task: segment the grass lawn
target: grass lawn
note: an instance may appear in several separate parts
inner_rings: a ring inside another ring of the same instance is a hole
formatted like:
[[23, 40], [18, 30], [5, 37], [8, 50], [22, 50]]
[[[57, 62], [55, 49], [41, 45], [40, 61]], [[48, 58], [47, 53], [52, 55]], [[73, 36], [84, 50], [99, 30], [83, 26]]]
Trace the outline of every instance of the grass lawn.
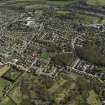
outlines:
[[47, 52], [43, 52], [41, 55], [41, 58], [46, 60], [50, 57], [49, 56]]

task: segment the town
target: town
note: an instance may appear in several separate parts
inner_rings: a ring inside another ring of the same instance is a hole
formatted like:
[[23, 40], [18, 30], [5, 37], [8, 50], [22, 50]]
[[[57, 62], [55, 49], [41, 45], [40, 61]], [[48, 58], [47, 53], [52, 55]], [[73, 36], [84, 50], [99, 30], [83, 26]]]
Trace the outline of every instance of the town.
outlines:
[[[9, 6], [9, 2], [6, 4], [0, 5], [0, 86], [2, 83], [4, 81], [4, 85], [0, 87], [0, 105], [105, 105], [105, 46], [104, 48], [105, 42], [105, 7], [100, 5], [101, 6], [94, 6], [85, 2], [84, 0], [78, 0], [77, 2], [72, 4], [71, 6], [67, 5], [59, 6], [60, 5], [49, 4], [42, 6], [37, 6], [30, 8], [20, 8]], [[91, 94], [84, 100], [88, 100], [82, 104], [80, 100], [84, 101], [79, 97], [85, 94], [82, 91], [82, 89], [87, 94]], [[63, 86], [68, 91], [63, 93], [59, 97], [59, 89], [63, 90]], [[20, 92], [20, 88], [23, 92], [23, 99], [21, 92], [21, 96], [15, 96], [16, 91]], [[6, 97], [7, 102], [12, 100], [13, 104], [5, 103], [1, 97]], [[77, 103], [73, 101], [72, 93], [74, 96], [78, 94], [79, 98], [73, 98], [78, 101]], [[96, 103], [90, 101], [92, 96], [90, 95], [96, 94], [93, 96]], [[17, 97], [21, 97], [22, 102], [19, 103], [18, 99], [14, 99]], [[68, 86], [70, 80], [72, 85]], [[74, 88], [74, 94], [72, 92]], [[91, 90], [88, 93], [87, 90]], [[77, 89], [77, 84], [79, 88]], [[85, 87], [86, 89], [82, 88]], [[80, 93], [76, 92], [79, 91]], [[27, 93], [24, 92], [27, 91]]]

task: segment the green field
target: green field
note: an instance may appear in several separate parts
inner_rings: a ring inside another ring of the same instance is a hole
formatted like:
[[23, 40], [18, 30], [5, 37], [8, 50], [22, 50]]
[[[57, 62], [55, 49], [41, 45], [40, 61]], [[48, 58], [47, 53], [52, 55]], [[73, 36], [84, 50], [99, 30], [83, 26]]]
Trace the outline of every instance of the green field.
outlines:
[[[102, 89], [101, 85], [99, 84], [97, 80], [91, 80], [72, 72], [72, 71], [67, 74], [63, 73], [59, 74], [59, 75], [56, 79], [52, 79], [48, 77], [44, 76], [34, 75], [27, 73], [22, 77], [20, 81], [11, 91], [8, 95], [10, 97], [6, 97], [1, 101], [0, 105], [25, 105], [23, 104], [28, 103], [28, 105], [31, 105], [31, 102], [33, 102], [33, 99], [39, 99], [41, 104], [42, 105], [43, 105], [42, 103], [46, 102], [50, 102], [51, 104], [52, 105], [64, 105], [61, 103], [65, 103], [65, 105], [102, 105], [100, 99], [100, 94], [98, 93], [101, 93]], [[0, 94], [2, 95], [2, 92], [5, 87], [9, 84], [9, 82], [1, 78], [0, 81], [0, 90], [1, 90]], [[91, 84], [91, 81], [95, 81], [93, 82]], [[48, 104], [43, 104], [46, 105], [50, 105]], [[99, 90], [98, 91], [98, 92], [95, 91]], [[99, 89], [100, 87], [100, 91]], [[66, 100], [67, 99], [69, 100]]]
[[0, 79], [0, 96], [2, 96], [4, 89], [7, 88], [10, 83], [10, 82], [7, 81], [1, 78]]
[[41, 9], [41, 7], [44, 8], [47, 6], [45, 5], [57, 5], [62, 6], [71, 4], [69, 5], [74, 4], [78, 1], [76, 0], [10, 0], [6, 2], [2, 2], [0, 5], [0, 6], [4, 6], [15, 7], [15, 8], [17, 7], [20, 8], [18, 7], [29, 8], [37, 8], [35, 7], [39, 8], [37, 7], [38, 5]]
[[1, 68], [0, 69], [0, 77], [4, 75], [10, 68], [10, 66], [6, 65]]
[[105, 5], [105, 0], [88, 0], [87, 3], [93, 5]]
[[16, 105], [9, 97], [5, 97], [5, 98], [0, 104], [1, 105]]
[[57, 0], [59, 1], [55, 0], [54, 1], [52, 0], [51, 1], [49, 0], [47, 3], [51, 5], [59, 5], [63, 6], [64, 5], [69, 5], [74, 4], [78, 1], [76, 0], [66, 0], [68, 1], [64, 0]]
[[88, 15], [82, 14], [78, 14], [76, 15], [77, 19], [78, 19], [84, 24], [91, 24], [98, 23], [99, 19], [100, 18]]
[[46, 60], [50, 57], [49, 56], [47, 52], [43, 52], [41, 55], [41, 58]]
[[13, 101], [14, 99], [14, 102], [18, 105], [20, 105], [22, 101], [22, 94], [20, 88], [21, 87], [16, 87], [13, 91], [11, 91], [10, 97], [11, 97]]
[[[22, 86], [21, 89], [25, 94], [22, 94], [23, 97], [27, 98], [28, 102], [30, 101], [31, 103], [32, 99], [28, 97], [30, 97], [34, 98], [35, 97], [39, 98], [40, 96], [40, 101], [43, 103], [42, 99], [47, 100], [43, 102], [45, 102], [48, 101], [52, 103], [51, 105], [64, 105], [61, 103], [65, 103], [65, 105], [102, 105], [100, 99], [99, 94], [95, 92], [93, 87], [91, 87], [91, 80], [85, 78], [80, 76], [79, 75], [72, 72], [71, 72], [67, 74], [61, 74], [55, 79], [57, 80], [53, 80], [47, 77], [43, 76], [36, 76], [28, 75], [28, 74], [24, 76], [24, 81]], [[18, 88], [14, 91], [16, 92], [12, 91], [14, 95], [11, 95], [12, 99], [18, 100], [21, 95], [19, 88]], [[24, 99], [23, 101], [22, 99], [22, 103], [25, 103]], [[93, 82], [96, 84], [93, 84], [94, 86], [98, 83]], [[25, 83], [29, 83], [27, 85], [23, 84]], [[67, 99], [68, 99], [70, 100], [66, 100]], [[49, 104], [44, 104], [47, 105]], [[32, 88], [33, 87], [35, 88]], [[69, 98], [70, 96], [70, 99]]]
[[102, 105], [102, 104], [99, 99], [98, 95], [92, 90], [89, 92], [89, 97], [87, 99], [89, 105]]
[[12, 80], [14, 81], [24, 72], [20, 71], [14, 70], [12, 67], [11, 70], [10, 70], [3, 75], [3, 76]]

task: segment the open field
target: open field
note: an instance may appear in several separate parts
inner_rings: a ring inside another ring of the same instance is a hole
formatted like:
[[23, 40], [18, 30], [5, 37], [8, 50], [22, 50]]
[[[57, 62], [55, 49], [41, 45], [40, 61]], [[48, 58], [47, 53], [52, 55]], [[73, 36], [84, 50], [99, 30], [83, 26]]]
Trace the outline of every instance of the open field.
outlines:
[[[62, 105], [62, 103], [65, 103], [67, 105], [89, 105], [102, 105], [100, 101], [100, 98], [98, 93], [92, 87], [91, 80], [81, 77], [77, 74], [70, 72], [72, 73], [66, 74], [62, 74], [62, 78], [60, 74], [56, 81], [44, 76], [34, 76], [30, 74], [28, 74], [24, 75], [24, 81], [21, 86], [22, 87], [17, 87], [13, 89], [9, 95], [14, 101], [20, 105], [19, 103], [22, 102], [22, 105], [26, 102], [27, 101], [29, 103], [34, 102], [36, 101], [32, 101], [32, 98], [38, 99], [36, 98], [40, 97], [40, 103], [46, 103], [46, 105], [47, 105], [47, 102], [51, 102], [54, 105]], [[21, 100], [20, 96], [21, 97], [25, 98], [23, 99], [25, 100]], [[98, 83], [96, 83], [92, 85], [96, 85]], [[23, 81], [22, 79], [21, 83]], [[42, 100], [44, 99], [45, 101]], [[94, 99], [94, 103], [93, 101]], [[67, 99], [69, 100], [66, 100]]]
[[82, 14], [77, 14], [76, 18], [77, 17], [78, 20], [79, 18], [81, 22], [85, 24], [91, 24], [98, 23], [99, 19], [100, 18], [88, 15]]
[[92, 90], [89, 92], [89, 98], [88, 96], [87, 100], [90, 105], [102, 105], [96, 93]]
[[11, 83], [8, 81], [1, 78], [0, 79], [0, 96], [4, 95], [3, 94], [3, 92], [7, 87], [8, 89], [8, 87]]
[[14, 99], [14, 102], [18, 105], [20, 105], [22, 101], [22, 95], [20, 87], [16, 87], [13, 91], [11, 91], [10, 97], [11, 97], [13, 101]]
[[103, 5], [104, 7], [105, 3], [105, 0], [88, 0], [87, 3], [93, 5]]
[[10, 66], [6, 65], [5, 66], [0, 68], [0, 77], [4, 75], [10, 68]]
[[24, 7], [36, 8], [36, 6], [41, 5], [39, 6], [45, 7], [45, 5], [57, 5], [62, 6], [67, 5], [71, 4], [70, 5], [75, 3], [78, 1], [76, 0], [66, 0], [68, 1], [63, 0], [59, 1], [59, 0], [58, 1], [54, 0], [55, 1], [51, 0], [52, 1], [48, 0], [10, 0], [6, 2], [2, 2], [0, 5], [1, 6], [6, 6], [10, 7], [8, 6], [15, 7], [19, 8], [22, 7], [26, 8]]
[[1, 105], [16, 105], [9, 97], [5, 97], [5, 98], [0, 104]]

